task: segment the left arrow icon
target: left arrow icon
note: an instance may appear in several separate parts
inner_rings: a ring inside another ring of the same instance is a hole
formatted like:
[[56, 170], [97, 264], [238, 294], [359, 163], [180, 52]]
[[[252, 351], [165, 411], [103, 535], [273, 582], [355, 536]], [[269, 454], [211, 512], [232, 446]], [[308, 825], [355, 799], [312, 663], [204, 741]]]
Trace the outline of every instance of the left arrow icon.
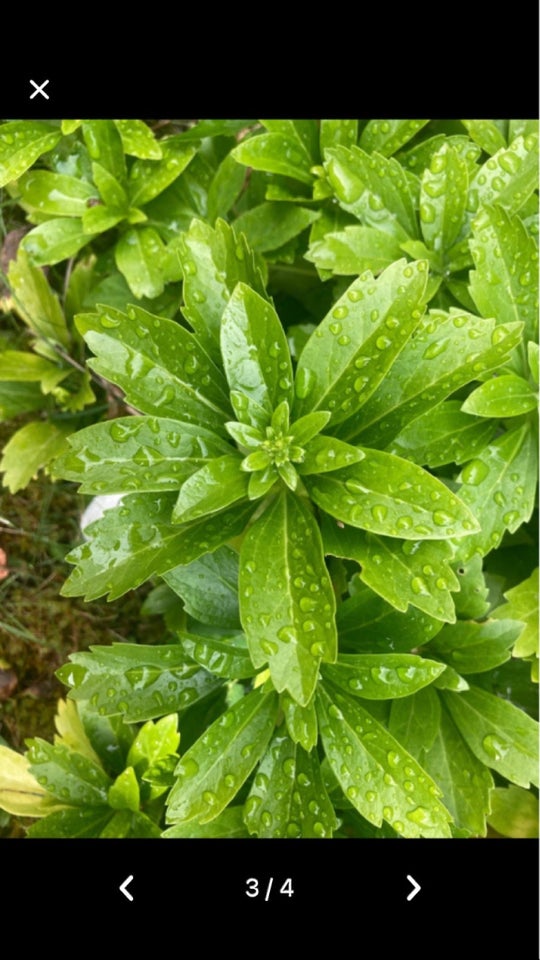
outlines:
[[133, 875], [129, 875], [124, 881], [119, 888], [121, 892], [125, 895], [128, 900], [133, 901], [133, 895], [126, 889], [133, 880]]

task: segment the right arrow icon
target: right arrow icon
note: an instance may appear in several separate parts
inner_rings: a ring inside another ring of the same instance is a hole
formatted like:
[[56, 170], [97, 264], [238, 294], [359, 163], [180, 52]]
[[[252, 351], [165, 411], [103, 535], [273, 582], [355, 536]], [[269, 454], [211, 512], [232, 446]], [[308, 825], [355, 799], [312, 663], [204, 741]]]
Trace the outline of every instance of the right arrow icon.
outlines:
[[421, 887], [415, 880], [411, 875], [407, 875], [407, 879], [411, 884], [413, 888], [407, 897], [407, 901], [411, 901], [416, 895], [420, 891]]

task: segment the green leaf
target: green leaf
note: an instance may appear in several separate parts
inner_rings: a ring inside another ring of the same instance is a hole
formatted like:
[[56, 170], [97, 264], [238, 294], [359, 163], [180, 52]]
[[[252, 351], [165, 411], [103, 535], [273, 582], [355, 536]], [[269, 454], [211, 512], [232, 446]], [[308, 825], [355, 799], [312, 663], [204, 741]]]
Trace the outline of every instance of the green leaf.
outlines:
[[501, 132], [493, 120], [461, 120], [471, 137], [482, 149], [490, 155], [492, 155], [502, 148], [506, 148], [506, 142]]
[[462, 405], [462, 410], [480, 417], [505, 418], [519, 416], [536, 408], [538, 401], [538, 395], [534, 393], [526, 380], [513, 374], [506, 374], [488, 380], [471, 393]]
[[47, 791], [45, 787], [40, 785], [29, 770], [29, 763], [28, 758], [0, 743], [0, 809], [18, 817], [43, 817], [61, 808], [62, 804], [57, 803]]
[[20, 179], [18, 186], [22, 203], [34, 208], [40, 212], [51, 216], [70, 217], [81, 217], [87, 209], [87, 200], [96, 197], [96, 190], [91, 184], [77, 177], [38, 170], [31, 170]]
[[398, 151], [401, 147], [415, 136], [429, 121], [425, 120], [409, 120], [405, 119], [391, 120], [369, 120], [363, 130], [359, 142], [361, 147], [369, 153], [376, 151], [386, 157], [390, 156]]
[[279, 248], [308, 227], [312, 222], [318, 218], [319, 213], [304, 207], [289, 204], [285, 207], [280, 203], [266, 202], [258, 206], [253, 207], [241, 215], [235, 220], [234, 227], [237, 234], [243, 233], [252, 249], [261, 253]]
[[441, 711], [440, 700], [433, 687], [429, 686], [406, 698], [402, 698], [392, 702], [388, 726], [390, 734], [408, 750], [422, 765], [427, 753], [433, 745], [439, 733], [441, 718]]
[[222, 455], [228, 448], [227, 444], [208, 430], [191, 424], [163, 418], [131, 416], [93, 425], [77, 432], [68, 439], [70, 450], [54, 462], [54, 474], [81, 484], [79, 493], [97, 494], [101, 493], [178, 491], [183, 481], [213, 457]]
[[319, 270], [329, 270], [335, 275], [356, 275], [368, 269], [374, 274], [378, 274], [401, 256], [401, 248], [399, 242], [392, 236], [374, 227], [350, 225], [340, 231], [327, 233], [322, 240], [312, 243], [305, 257], [316, 265]]
[[41, 786], [46, 786], [48, 792], [59, 799], [74, 806], [90, 806], [107, 803], [107, 792], [111, 781], [101, 767], [82, 755], [76, 753], [62, 744], [52, 745], [39, 738], [28, 741], [30, 770]]
[[243, 281], [264, 298], [266, 294], [261, 274], [254, 257], [244, 238], [237, 240], [231, 227], [222, 220], [218, 220], [214, 229], [200, 220], [193, 220], [188, 231], [182, 235], [179, 250], [184, 277], [183, 292], [185, 304], [182, 311], [201, 343], [212, 357], [221, 364], [220, 340], [221, 320], [225, 306], [238, 282]]
[[389, 537], [383, 537], [346, 528], [342, 528], [323, 517], [324, 552], [356, 560], [361, 566], [360, 577], [367, 585], [396, 609], [406, 611], [409, 604], [418, 608], [438, 620], [453, 622], [455, 618], [454, 605], [449, 591], [458, 589], [458, 581], [450, 565], [453, 555], [451, 545], [443, 541], [439, 542], [405, 540], [401, 542]]
[[161, 193], [180, 176], [194, 157], [197, 149], [195, 145], [185, 144], [180, 137], [171, 137], [160, 141], [159, 145], [162, 155], [162, 160], [136, 160], [130, 168], [128, 189], [131, 206], [137, 207], [143, 206]]
[[538, 619], [538, 567], [531, 574], [529, 578], [504, 593], [507, 602], [492, 612], [491, 616], [496, 619], [503, 619], [510, 618], [523, 624], [513, 650], [513, 657], [523, 657], [538, 656], [539, 642]]
[[185, 523], [216, 512], [247, 497], [249, 479], [246, 473], [241, 470], [241, 457], [236, 452], [213, 459], [194, 473], [183, 483], [172, 513], [172, 521], [176, 523]]
[[476, 162], [481, 153], [481, 149], [466, 136], [438, 134], [420, 142], [406, 151], [399, 154], [398, 159], [405, 168], [420, 176], [429, 165], [432, 158], [446, 142], [451, 147], [466, 161], [470, 179], [477, 171]]
[[73, 257], [79, 250], [93, 239], [93, 234], [84, 231], [83, 226], [80, 220], [63, 217], [49, 220], [32, 229], [21, 241], [21, 246], [31, 259], [35, 265], [39, 266], [56, 264], [65, 259]]
[[469, 683], [448, 664], [447, 667], [443, 674], [434, 680], [433, 685], [436, 688], [442, 690], [450, 690], [456, 692], [460, 692], [471, 689]]
[[300, 120], [282, 119], [266, 119], [260, 121], [267, 130], [273, 133], [280, 133], [290, 138], [292, 142], [297, 144], [312, 164], [316, 163], [320, 160], [319, 149], [319, 125], [318, 121], [311, 119]]
[[540, 383], [539, 372], [539, 354], [540, 348], [538, 344], [531, 341], [527, 344], [528, 361], [531, 373], [535, 383], [538, 385]]
[[537, 453], [535, 440], [530, 430], [524, 425], [506, 433], [496, 439], [476, 458], [468, 462], [457, 479], [461, 484], [459, 498], [473, 510], [480, 524], [480, 532], [472, 534], [460, 547], [460, 559], [467, 561], [477, 552], [484, 556], [499, 544], [506, 529], [513, 532], [530, 518], [535, 501]]
[[130, 748], [127, 758], [127, 764], [134, 768], [140, 776], [161, 760], [175, 756], [180, 740], [180, 735], [177, 730], [178, 724], [178, 717], [176, 713], [163, 717], [156, 722], [148, 721], [138, 732]]
[[111, 175], [121, 182], [125, 180], [126, 172], [126, 167], [123, 146], [119, 131], [112, 120], [89, 120], [83, 121], [82, 128], [83, 135], [90, 158], [105, 167]]
[[9, 419], [22, 413], [26, 413], [43, 407], [43, 395], [41, 390], [37, 384], [32, 383], [0, 382], [0, 416], [4, 419]]
[[23, 120], [5, 123], [0, 126], [0, 188], [18, 178], [43, 154], [54, 148], [62, 136], [60, 129], [41, 121]]
[[129, 155], [137, 157], [141, 159], [158, 160], [162, 158], [162, 150], [159, 142], [156, 141], [153, 132], [143, 121], [134, 119], [126, 119], [122, 120], [115, 120], [114, 123], [120, 135], [124, 152]]
[[260, 838], [329, 838], [338, 824], [334, 812], [333, 806], [324, 785], [316, 752], [308, 754], [285, 734], [278, 733], [274, 737], [260, 765], [244, 809], [244, 821], [250, 833], [254, 833]]
[[446, 665], [411, 654], [366, 654], [350, 655], [340, 654], [336, 664], [322, 666], [322, 675], [349, 693], [367, 700], [386, 700], [408, 696], [428, 685], [444, 671]]
[[280, 174], [308, 184], [312, 184], [313, 176], [310, 169], [314, 161], [306, 151], [300, 139], [293, 136], [287, 136], [277, 132], [261, 134], [242, 141], [231, 153], [235, 160], [256, 170], [262, 170], [271, 173]]
[[223, 315], [221, 331], [221, 346], [224, 366], [231, 392], [231, 399], [238, 421], [260, 427], [267, 427], [274, 409], [286, 399], [291, 407], [292, 395], [292, 371], [290, 355], [284, 331], [278, 316], [272, 306], [258, 294], [243, 283], [238, 282]]
[[127, 315], [112, 308], [102, 307], [99, 314], [80, 314], [77, 319], [77, 327], [90, 347], [97, 355], [97, 359], [88, 361], [90, 367], [125, 390], [126, 401], [147, 414], [185, 420], [225, 435], [223, 423], [230, 413], [225, 380], [197, 340], [177, 323], [163, 318], [157, 318], [138, 307], [129, 307]]
[[322, 154], [325, 148], [338, 145], [351, 146], [356, 143], [358, 132], [358, 121], [350, 119], [322, 119], [320, 122], [320, 149]]
[[337, 640], [334, 622], [335, 598], [324, 560], [319, 529], [308, 507], [296, 496], [283, 491], [247, 532], [241, 548], [239, 585], [241, 618], [253, 662], [257, 668], [268, 663], [273, 683], [279, 693], [286, 689], [296, 701], [304, 706], [308, 703], [316, 686], [320, 660], [334, 662], [337, 652]]
[[[175, 711], [182, 711], [218, 688], [221, 682], [197, 665], [187, 662], [182, 648], [176, 644], [149, 647], [137, 644], [117, 643], [109, 647], [101, 646], [90, 647], [90, 652], [72, 654], [69, 661], [57, 673], [59, 679], [70, 687], [69, 697], [76, 700], [90, 700], [92, 708], [102, 716], [122, 716], [126, 722], [145, 721]], [[137, 762], [136, 756], [131, 755], [131, 762]]]
[[317, 706], [321, 735], [329, 763], [348, 800], [370, 822], [379, 827], [385, 819], [399, 835], [406, 837], [448, 837], [450, 815], [439, 799], [441, 792], [414, 758], [357, 702], [336, 692], [331, 695], [322, 687], [317, 693]]
[[130, 810], [133, 812], [138, 812], [140, 803], [140, 796], [139, 785], [133, 767], [129, 766], [119, 775], [109, 789], [108, 794], [108, 802], [110, 807], [117, 810]]
[[537, 340], [538, 322], [538, 254], [536, 242], [528, 233], [519, 217], [510, 215], [500, 206], [484, 206], [473, 222], [470, 246], [476, 269], [470, 273], [470, 292], [481, 315], [496, 317], [498, 322], [524, 321], [527, 339]]
[[131, 289], [138, 298], [145, 296], [151, 298], [159, 296], [164, 288], [164, 281], [162, 263], [165, 256], [165, 248], [157, 231], [149, 227], [127, 230], [116, 244], [115, 255], [118, 268], [126, 279]]
[[[407, 652], [428, 642], [442, 627], [442, 623], [410, 605], [406, 612], [399, 612], [392, 606], [366, 586], [355, 576], [350, 586], [352, 596], [337, 606], [337, 623], [341, 649], [352, 652], [373, 653], [384, 653]], [[323, 525], [324, 538], [326, 547], [326, 529]]]
[[[364, 458], [364, 451], [343, 442], [336, 438], [332, 438], [320, 435], [309, 441], [305, 453], [304, 459], [296, 465], [297, 472], [301, 475], [319, 474], [336, 470], [360, 461]], [[313, 414], [301, 419], [307, 419], [311, 416], [318, 416]]]
[[509, 214], [516, 213], [538, 186], [538, 134], [529, 134], [515, 138], [508, 148], [503, 148], [490, 158], [479, 169], [470, 186], [468, 208], [474, 212], [480, 207], [495, 203], [501, 204]]
[[111, 174], [107, 168], [98, 163], [92, 163], [92, 176], [104, 204], [109, 207], [127, 211], [129, 205], [127, 195], [124, 189], [118, 180]]
[[419, 214], [422, 234], [427, 245], [443, 257], [459, 237], [465, 214], [468, 194], [468, 175], [466, 161], [446, 142], [431, 158], [429, 167], [425, 169], [421, 185]]
[[203, 824], [213, 820], [222, 812], [236, 794], [265, 752], [274, 728], [278, 706], [278, 699], [275, 693], [264, 694], [254, 691], [241, 699], [220, 716], [182, 757], [176, 771], [177, 780], [168, 797], [167, 822], [196, 820]]
[[[408, 423], [434, 407], [462, 386], [506, 362], [515, 346], [520, 342], [522, 329], [520, 324], [499, 325], [493, 320], [484, 319], [453, 309], [448, 313], [432, 310], [413, 338], [408, 341], [392, 368], [392, 376], [385, 378], [362, 409], [362, 422], [356, 428], [355, 436], [361, 435], [363, 444], [380, 446], [389, 443]], [[352, 435], [343, 438], [351, 440]]]
[[15, 303], [15, 309], [33, 333], [42, 338], [68, 347], [70, 339], [64, 316], [57, 297], [50, 287], [42, 270], [31, 264], [24, 250], [19, 249], [17, 259], [11, 261], [8, 273], [8, 280]]
[[431, 468], [454, 462], [460, 464], [478, 455], [493, 438], [497, 430], [497, 424], [490, 421], [483, 421], [462, 411], [462, 403], [458, 400], [447, 400], [408, 423], [388, 446], [388, 452], [411, 460], [420, 465], [425, 464]]
[[482, 837], [486, 835], [486, 815], [490, 809], [490, 801], [493, 779], [487, 767], [477, 759], [467, 746], [446, 710], [442, 710], [440, 724], [434, 741], [430, 749], [424, 753], [423, 766], [442, 791], [445, 804], [452, 815], [455, 826], [467, 836]]
[[444, 483], [413, 463], [383, 452], [364, 448], [365, 457], [358, 463], [322, 476], [306, 477], [304, 481], [312, 499], [329, 514], [346, 523], [373, 533], [410, 540], [428, 539], [437, 540], [453, 537], [462, 537], [480, 528], [474, 516], [455, 495], [450, 492]]
[[50, 392], [64, 379], [68, 376], [71, 371], [69, 367], [54, 364], [47, 360], [34, 354], [11, 350], [0, 352], [0, 377], [1, 381], [24, 382], [40, 381], [44, 395]]
[[498, 787], [493, 790], [491, 796], [492, 811], [488, 818], [490, 826], [503, 836], [522, 839], [526, 838], [535, 839], [539, 837], [538, 806], [537, 798], [530, 792], [516, 786], [511, 786], [507, 788]]
[[113, 812], [109, 806], [99, 805], [65, 809], [52, 814], [31, 825], [27, 832], [27, 836], [31, 838], [67, 839], [98, 838], [111, 820]]
[[469, 748], [480, 761], [517, 785], [528, 788], [531, 783], [538, 785], [538, 724], [513, 704], [479, 688], [471, 686], [468, 691], [461, 693], [443, 693], [444, 701]]
[[[119, 506], [110, 510], [86, 532], [91, 536], [88, 542], [76, 548], [67, 557], [68, 561], [78, 564], [60, 591], [66, 596], [84, 595], [88, 599], [94, 599], [105, 594], [112, 600], [135, 588], [148, 579], [176, 567], [180, 557], [187, 563], [215, 549], [242, 532], [253, 508], [252, 504], [234, 507], [216, 516], [182, 526], [170, 522], [174, 497], [164, 494], [159, 496], [131, 495]], [[116, 546], [111, 553], [111, 543]]]
[[[482, 558], [476, 554], [467, 564], [460, 564], [456, 570], [458, 576], [460, 591], [455, 598], [456, 611], [460, 619], [476, 619], [483, 618], [489, 607], [489, 603], [487, 599], [489, 592], [482, 569]], [[510, 619], [518, 619], [511, 616]]]
[[353, 214], [365, 224], [382, 230], [401, 242], [419, 236], [415, 211], [416, 189], [412, 192], [409, 177], [398, 162], [392, 158], [388, 159], [376, 152], [369, 154], [358, 147], [337, 147], [325, 151], [326, 160], [325, 167], [329, 181], [342, 208]]
[[161, 833], [162, 838], [183, 839], [208, 839], [213, 838], [228, 839], [247, 838], [249, 835], [243, 819], [243, 807], [240, 805], [226, 808], [216, 819], [203, 825], [193, 822], [179, 823]]
[[375, 282], [369, 271], [355, 280], [315, 330], [301, 354], [296, 374], [295, 417], [316, 409], [331, 410], [333, 424], [352, 417], [387, 376], [389, 370], [420, 321], [420, 305], [426, 286], [426, 261], [407, 265], [401, 260], [391, 265]]
[[225, 217], [237, 199], [245, 182], [246, 172], [235, 160], [231, 154], [227, 154], [216, 171], [208, 190], [208, 220], [212, 225], [219, 217]]
[[285, 692], [280, 695], [280, 707], [284, 714], [285, 721], [290, 738], [296, 743], [300, 744], [308, 753], [316, 746], [318, 739], [318, 726], [314, 698], [305, 707], [299, 704]]
[[186, 612], [200, 622], [225, 628], [240, 628], [238, 597], [238, 569], [239, 565], [238, 554], [231, 547], [223, 546], [211, 554], [207, 554], [187, 565], [180, 565], [165, 573], [163, 578], [170, 588], [183, 599]]
[[99, 204], [89, 208], [83, 215], [82, 220], [82, 224], [83, 230], [89, 241], [93, 236], [111, 229], [123, 220], [126, 215], [126, 208], [110, 207]]
[[248, 652], [244, 635], [240, 633], [226, 638], [218, 639], [210, 637], [188, 634], [179, 630], [178, 635], [185, 653], [211, 673], [227, 679], [246, 679], [254, 676], [256, 672]]
[[452, 666], [461, 674], [478, 673], [489, 671], [510, 659], [510, 650], [521, 630], [521, 624], [511, 619], [497, 620], [489, 620], [482, 623], [460, 621], [452, 625], [445, 625], [442, 630], [430, 644], [428, 652], [433, 653]]
[[0, 470], [4, 472], [4, 485], [8, 487], [12, 493], [25, 487], [41, 468], [47, 467], [52, 459], [64, 449], [69, 428], [64, 425], [58, 426], [48, 421], [40, 421], [27, 424], [14, 433], [8, 443], [4, 446], [3, 453], [0, 463]]

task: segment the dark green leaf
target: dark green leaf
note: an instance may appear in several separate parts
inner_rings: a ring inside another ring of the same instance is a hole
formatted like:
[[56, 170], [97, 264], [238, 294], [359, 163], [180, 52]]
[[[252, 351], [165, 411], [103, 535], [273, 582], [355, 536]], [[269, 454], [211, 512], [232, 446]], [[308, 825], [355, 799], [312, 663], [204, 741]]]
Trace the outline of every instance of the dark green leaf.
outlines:
[[452, 666], [461, 674], [479, 673], [491, 670], [510, 659], [510, 651], [521, 630], [521, 622], [507, 619], [505, 620], [491, 620], [481, 623], [470, 621], [459, 621], [452, 625], [445, 625], [442, 630], [430, 644], [429, 651], [433, 653]]
[[201, 622], [226, 628], [240, 628], [238, 600], [238, 554], [228, 546], [223, 546], [211, 554], [207, 554], [187, 565], [180, 565], [164, 574], [163, 579], [184, 601], [186, 612]]
[[177, 635], [186, 654], [211, 673], [227, 679], [246, 679], [254, 676], [257, 672], [252, 663], [246, 644], [244, 635], [240, 633], [223, 639], [189, 634], [179, 631]]
[[43, 395], [39, 385], [34, 383], [10, 382], [0, 382], [0, 417], [4, 419], [9, 419], [20, 414], [43, 408]]
[[441, 711], [440, 700], [433, 687], [429, 686], [409, 697], [396, 700], [392, 703], [388, 728], [391, 735], [399, 742], [422, 764], [427, 753], [434, 743], [440, 729]]
[[336, 665], [323, 665], [321, 673], [324, 677], [351, 694], [367, 700], [385, 700], [409, 696], [429, 684], [444, 671], [446, 665], [411, 654], [366, 654], [350, 655], [340, 654]]
[[479, 760], [519, 786], [528, 787], [532, 783], [538, 786], [538, 724], [513, 704], [477, 687], [471, 687], [468, 691], [461, 693], [443, 693], [444, 701], [469, 748]]
[[91, 647], [89, 652], [72, 654], [69, 662], [58, 671], [59, 678], [70, 687], [69, 696], [74, 700], [90, 701], [92, 707], [102, 715], [121, 715], [127, 722], [144, 721], [175, 711], [182, 711], [215, 690], [221, 682], [197, 665], [187, 662], [182, 648], [176, 644], [151, 647], [137, 644], [117, 643], [110, 647], [98, 646]]
[[46, 123], [35, 120], [24, 120], [5, 123], [0, 127], [0, 188], [18, 178], [43, 154], [56, 146], [62, 135], [60, 129]]
[[273, 683], [279, 693], [286, 689], [296, 701], [305, 706], [309, 701], [316, 686], [320, 660], [335, 661], [337, 642], [334, 620], [335, 600], [330, 579], [325, 565], [318, 526], [308, 507], [297, 497], [283, 491], [248, 531], [241, 548], [239, 585], [241, 618], [245, 630], [252, 659], [256, 667], [261, 667], [268, 662]]
[[237, 235], [243, 233], [252, 249], [261, 253], [277, 249], [299, 234], [318, 218], [319, 213], [304, 207], [293, 205], [284, 206], [280, 203], [267, 203], [251, 208], [235, 220], [234, 228]]
[[177, 780], [169, 795], [168, 801], [167, 822], [198, 820], [202, 824], [213, 820], [220, 814], [234, 797], [264, 753], [273, 731], [278, 709], [278, 699], [275, 693], [264, 694], [254, 691], [241, 699], [220, 716], [182, 757], [176, 771]]
[[441, 403], [407, 424], [388, 446], [388, 452], [412, 460], [416, 463], [434, 467], [453, 462], [460, 464], [480, 453], [492, 439], [497, 430], [497, 424], [490, 421], [482, 420], [463, 412], [461, 401], [448, 400]]
[[82, 808], [71, 808], [59, 811], [32, 824], [27, 831], [27, 836], [33, 838], [65, 839], [94, 838], [101, 836], [102, 832], [113, 817], [113, 812], [109, 806], [99, 805], [101, 806], [86, 806]]
[[243, 820], [243, 807], [239, 805], [225, 809], [216, 819], [209, 823], [199, 824], [195, 822], [179, 823], [162, 832], [161, 836], [165, 838], [180, 839], [204, 839], [215, 838], [226, 839], [247, 838], [249, 834]]
[[[348, 652], [375, 653], [396, 653], [407, 652], [428, 642], [442, 627], [442, 623], [410, 605], [406, 612], [399, 612], [393, 607], [361, 582], [357, 575], [352, 582], [350, 588], [353, 595], [344, 602], [338, 605], [337, 618], [340, 647]], [[326, 545], [326, 527], [324, 531]]]

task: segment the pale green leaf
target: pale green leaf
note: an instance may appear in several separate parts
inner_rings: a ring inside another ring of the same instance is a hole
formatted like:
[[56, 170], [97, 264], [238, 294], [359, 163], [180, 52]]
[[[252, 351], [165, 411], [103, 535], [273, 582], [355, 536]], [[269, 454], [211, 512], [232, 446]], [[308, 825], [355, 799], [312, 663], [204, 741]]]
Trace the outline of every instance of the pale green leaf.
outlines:
[[357, 275], [368, 269], [374, 274], [378, 274], [401, 256], [401, 248], [399, 242], [391, 235], [373, 227], [350, 225], [339, 232], [327, 232], [322, 240], [311, 243], [305, 258], [314, 263], [319, 270], [329, 270], [335, 275]]
[[19, 249], [17, 259], [12, 261], [8, 273], [8, 280], [14, 300], [16, 311], [32, 331], [36, 335], [54, 343], [59, 343], [66, 348], [69, 344], [69, 337], [64, 316], [57, 297], [50, 287], [42, 270], [31, 264], [24, 250]]
[[526, 580], [503, 593], [507, 602], [492, 612], [491, 617], [498, 619], [510, 618], [517, 621], [521, 621], [523, 625], [520, 632], [513, 650], [513, 657], [523, 657], [538, 656], [539, 642], [538, 617], [538, 568], [536, 568]]
[[462, 406], [463, 411], [480, 417], [499, 418], [515, 417], [536, 409], [538, 402], [538, 395], [532, 391], [528, 382], [514, 374], [505, 374], [486, 381], [470, 394]]
[[539, 835], [538, 810], [538, 800], [531, 792], [516, 786], [511, 786], [507, 788], [499, 787], [494, 789], [491, 795], [492, 812], [488, 817], [489, 825], [503, 836], [519, 839], [527, 838], [536, 839]]
[[360, 146], [369, 153], [376, 151], [387, 158], [398, 151], [401, 147], [415, 136], [429, 121], [417, 119], [413, 120], [408, 119], [386, 120], [369, 120], [363, 130], [359, 142]]
[[70, 428], [64, 424], [58, 424], [48, 421], [37, 421], [25, 425], [15, 433], [4, 447], [2, 457], [0, 461], [0, 471], [4, 472], [4, 485], [8, 487], [12, 493], [27, 486], [31, 479], [43, 468], [47, 468], [53, 458], [63, 451]]
[[0, 188], [19, 177], [42, 155], [55, 147], [62, 135], [60, 129], [42, 121], [34, 120], [21, 120], [5, 123], [0, 126]]

